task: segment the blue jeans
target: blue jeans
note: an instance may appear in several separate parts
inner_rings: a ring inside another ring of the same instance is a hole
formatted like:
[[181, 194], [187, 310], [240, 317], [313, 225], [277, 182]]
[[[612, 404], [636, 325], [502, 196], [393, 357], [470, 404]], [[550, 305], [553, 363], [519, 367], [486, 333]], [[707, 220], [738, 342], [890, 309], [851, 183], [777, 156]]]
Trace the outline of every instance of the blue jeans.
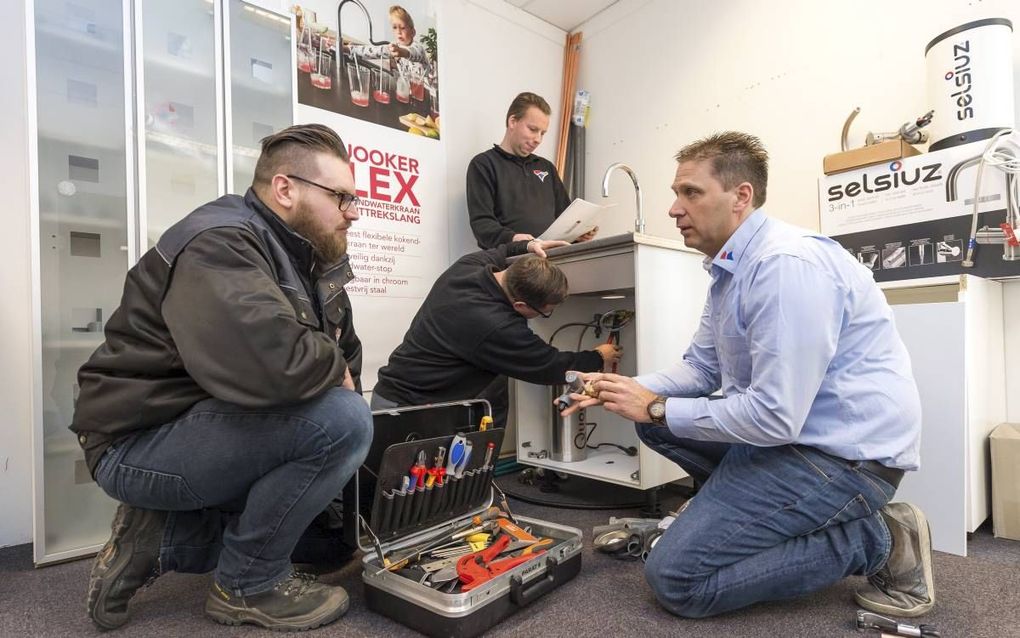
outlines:
[[248, 596], [272, 589], [292, 572], [290, 556], [298, 540], [313, 519], [337, 496], [367, 455], [373, 432], [370, 408], [358, 393], [335, 387], [318, 397], [298, 404], [268, 408], [244, 408], [215, 399], [203, 400], [172, 422], [126, 437], [108, 450], [97, 468], [96, 481], [110, 496], [131, 506], [169, 512], [160, 552], [160, 570], [203, 574], [214, 569], [217, 583], [237, 596]]
[[745, 607], [756, 602], [792, 598], [818, 590], [851, 575], [871, 575], [884, 565], [891, 547], [891, 536], [878, 511], [894, 496], [895, 487], [859, 467], [860, 463], [845, 461], [805, 446], [758, 447], [747, 445], [697, 441], [676, 437], [664, 426], [637, 424], [638, 436], [645, 444], [684, 468], [702, 486], [690, 505], [664, 533], [649, 556], [645, 569], [647, 580], [660, 603], [672, 613], [686, 617], [706, 617]]

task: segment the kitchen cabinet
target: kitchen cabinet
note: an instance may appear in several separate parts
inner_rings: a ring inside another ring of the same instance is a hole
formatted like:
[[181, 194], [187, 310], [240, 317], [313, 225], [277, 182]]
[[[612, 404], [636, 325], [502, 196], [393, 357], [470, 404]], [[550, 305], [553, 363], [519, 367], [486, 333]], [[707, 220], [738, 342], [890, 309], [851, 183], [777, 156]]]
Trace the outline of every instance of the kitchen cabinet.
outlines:
[[967, 535], [973, 532], [989, 517], [991, 495], [989, 435], [996, 425], [1007, 420], [1006, 382], [1008, 374], [1003, 282], [966, 275], [959, 275], [880, 283], [892, 307], [899, 332], [908, 351], [921, 400], [922, 427], [919, 471], [906, 473], [894, 500], [913, 502], [924, 511], [931, 527], [933, 548], [966, 557]]
[[[570, 295], [550, 318], [533, 320], [530, 327], [546, 340], [566, 324], [591, 322], [594, 316], [613, 310], [634, 311], [633, 319], [619, 334], [625, 353], [617, 372], [632, 375], [656, 371], [679, 361], [697, 330], [710, 281], [702, 266], [704, 255], [685, 248], [682, 242], [636, 233], [627, 233], [548, 251], [550, 260], [562, 269], [569, 281]], [[555, 460], [569, 456], [556, 453], [554, 434], [553, 388], [517, 382], [515, 395], [517, 456], [520, 463], [624, 486], [646, 490], [687, 476], [683, 470], [639, 442], [633, 423], [597, 407], [586, 409], [584, 435], [588, 438], [583, 460]], [[590, 349], [607, 338], [605, 330], [597, 338], [591, 329], [575, 326], [558, 331], [552, 344], [563, 350]], [[637, 448], [637, 454], [632, 457], [616, 446]], [[579, 441], [563, 440], [562, 445], [581, 445]]]
[[247, 0], [120, 0], [36, 0], [28, 5], [29, 111], [33, 239], [34, 403], [33, 416], [35, 560], [38, 565], [68, 559], [94, 551], [106, 540], [115, 504], [93, 483], [74, 435], [68, 430], [77, 393], [76, 372], [103, 339], [103, 326], [119, 303], [125, 273], [168, 227], [199, 205], [228, 192], [243, 193], [250, 183], [260, 138], [293, 123], [295, 100], [292, 54], [292, 18]]

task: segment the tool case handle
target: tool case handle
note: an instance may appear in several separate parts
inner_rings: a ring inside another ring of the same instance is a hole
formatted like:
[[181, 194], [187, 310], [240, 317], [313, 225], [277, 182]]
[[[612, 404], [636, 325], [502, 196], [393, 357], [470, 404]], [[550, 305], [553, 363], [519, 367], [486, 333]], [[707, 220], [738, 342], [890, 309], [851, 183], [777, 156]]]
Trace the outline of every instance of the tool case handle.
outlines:
[[544, 577], [536, 579], [525, 587], [521, 575], [513, 575], [510, 580], [510, 597], [512, 602], [520, 608], [527, 606], [535, 600], [543, 596], [560, 584], [557, 580], [557, 570], [558, 562], [555, 557], [549, 555], [546, 559], [546, 571]]

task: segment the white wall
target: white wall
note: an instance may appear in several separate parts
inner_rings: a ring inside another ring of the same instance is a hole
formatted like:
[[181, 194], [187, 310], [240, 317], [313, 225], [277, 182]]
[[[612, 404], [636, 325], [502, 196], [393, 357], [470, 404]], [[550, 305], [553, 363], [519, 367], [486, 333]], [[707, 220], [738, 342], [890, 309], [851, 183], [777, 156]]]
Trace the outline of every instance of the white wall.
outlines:
[[6, 96], [0, 102], [0, 138], [5, 139], [4, 152], [0, 154], [0, 193], [4, 194], [4, 222], [0, 240], [0, 253], [4, 261], [0, 274], [0, 362], [0, 547], [28, 542], [32, 532], [31, 503], [31, 383], [33, 376], [32, 359], [30, 233], [26, 118], [25, 3], [11, 3], [0, 26], [0, 82]]
[[512, 98], [522, 91], [532, 91], [547, 99], [553, 110], [549, 132], [537, 153], [555, 161], [558, 130], [563, 53], [566, 33], [500, 0], [444, 0], [438, 4], [439, 52], [443, 76], [440, 80], [441, 90], [442, 135], [447, 144], [447, 191], [449, 203], [451, 261], [464, 254], [478, 249], [469, 226], [465, 196], [465, 174], [471, 158], [501, 141], [505, 130], [504, 116]]
[[[927, 111], [924, 48], [931, 39], [946, 30], [975, 19], [1005, 16], [1020, 32], [1020, 3], [1015, 0], [927, 0], [832, 2], [789, 0], [779, 3], [739, 0], [711, 3], [695, 0], [622, 0], [576, 29], [584, 32], [578, 87], [592, 91], [592, 109], [587, 136], [587, 198], [599, 201], [603, 169], [615, 160], [632, 164], [641, 180], [648, 233], [679, 238], [666, 212], [673, 199], [668, 188], [676, 170], [672, 157], [683, 144], [720, 130], [735, 129], [759, 135], [772, 157], [766, 209], [774, 216], [810, 228], [818, 228], [817, 185], [823, 155], [839, 151], [842, 124], [855, 105], [863, 109], [851, 128], [850, 146], [862, 146], [867, 131], [890, 131]], [[624, 175], [612, 177], [612, 199], [620, 203], [620, 215], [602, 230], [605, 235], [632, 229], [634, 193]], [[1020, 34], [1014, 33], [1015, 86], [1020, 87]]]

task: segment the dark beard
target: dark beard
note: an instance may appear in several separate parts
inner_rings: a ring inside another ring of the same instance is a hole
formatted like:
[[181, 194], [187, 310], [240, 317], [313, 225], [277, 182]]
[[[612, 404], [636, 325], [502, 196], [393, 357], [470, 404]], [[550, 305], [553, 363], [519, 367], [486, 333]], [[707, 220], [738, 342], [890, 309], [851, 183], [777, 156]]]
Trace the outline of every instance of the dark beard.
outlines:
[[340, 260], [347, 252], [347, 243], [346, 236], [336, 234], [334, 230], [323, 230], [316, 222], [311, 212], [304, 207], [300, 207], [294, 212], [296, 213], [289, 224], [291, 228], [309, 242], [321, 262], [325, 264], [331, 264]]

